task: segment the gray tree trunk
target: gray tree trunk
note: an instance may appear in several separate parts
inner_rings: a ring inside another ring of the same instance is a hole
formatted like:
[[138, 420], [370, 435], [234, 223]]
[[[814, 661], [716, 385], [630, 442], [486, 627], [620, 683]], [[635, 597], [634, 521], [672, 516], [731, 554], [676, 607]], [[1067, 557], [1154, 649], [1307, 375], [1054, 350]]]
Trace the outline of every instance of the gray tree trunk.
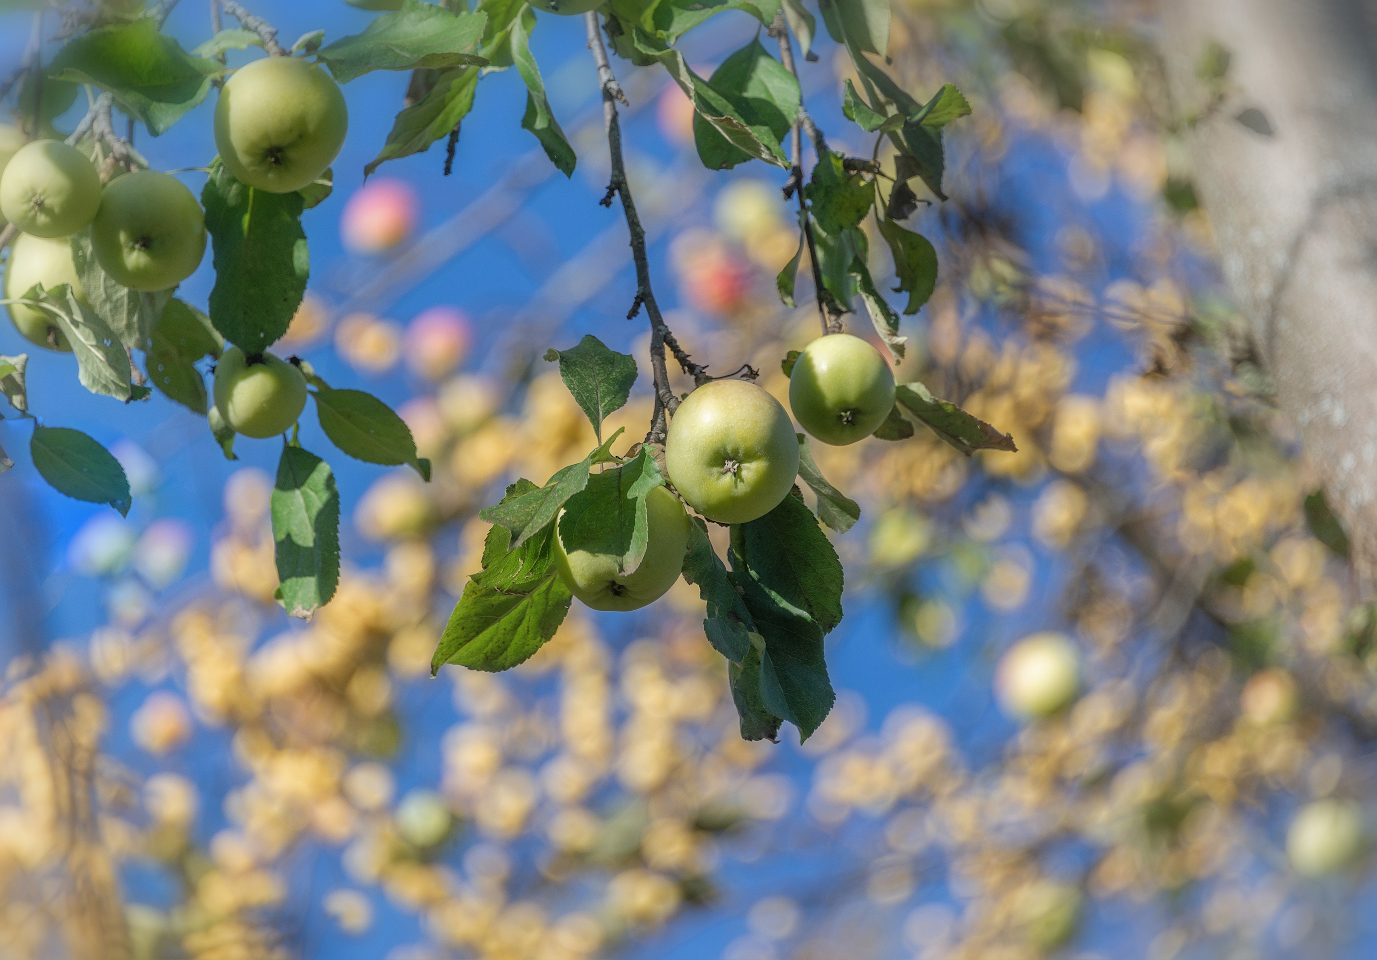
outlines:
[[1225, 274], [1249, 322], [1254, 342], [1276, 384], [1280, 404], [1297, 425], [1308, 457], [1320, 471], [1331, 506], [1347, 522], [1363, 592], [1371, 594], [1377, 569], [1377, 43], [1377, 2], [1358, 0], [1163, 0], [1165, 59], [1175, 107], [1183, 115], [1209, 103], [1212, 93], [1198, 72], [1211, 41], [1228, 51], [1232, 59], [1223, 83], [1229, 94], [1189, 134], [1198, 195], [1214, 226]]

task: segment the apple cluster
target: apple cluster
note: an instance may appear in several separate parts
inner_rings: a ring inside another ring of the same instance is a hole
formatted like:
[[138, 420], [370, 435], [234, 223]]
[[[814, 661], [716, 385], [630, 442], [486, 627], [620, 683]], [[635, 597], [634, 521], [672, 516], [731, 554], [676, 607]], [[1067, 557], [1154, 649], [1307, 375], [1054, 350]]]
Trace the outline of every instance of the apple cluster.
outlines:
[[[14, 325], [27, 340], [50, 349], [71, 350], [65, 336], [45, 311], [22, 300], [37, 285], [48, 291], [66, 284], [83, 306], [90, 306], [73, 257], [71, 237], [89, 228], [91, 247], [100, 269], [113, 281], [135, 292], [172, 290], [195, 271], [204, 257], [207, 235], [203, 210], [192, 191], [167, 172], [112, 169], [106, 183], [90, 158], [78, 147], [52, 138], [27, 142], [14, 127], [0, 127], [0, 214], [20, 231], [6, 267], [4, 293]], [[347, 105], [336, 83], [319, 67], [293, 57], [277, 56], [256, 60], [234, 72], [222, 88], [214, 118], [214, 134], [221, 164], [230, 175], [253, 189], [278, 194], [296, 192], [318, 181], [341, 150], [347, 128]], [[295, 366], [267, 353], [247, 355], [234, 346], [222, 355], [215, 371], [213, 419], [247, 437], [265, 438], [285, 432], [299, 417], [307, 397], [306, 380]]]

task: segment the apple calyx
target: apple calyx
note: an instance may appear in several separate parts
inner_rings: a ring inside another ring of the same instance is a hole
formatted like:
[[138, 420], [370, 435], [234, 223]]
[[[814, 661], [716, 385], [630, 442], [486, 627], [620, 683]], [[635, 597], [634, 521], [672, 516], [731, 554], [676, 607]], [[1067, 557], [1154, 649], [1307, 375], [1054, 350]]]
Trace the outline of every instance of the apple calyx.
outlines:
[[724, 475], [729, 474], [735, 477], [739, 475], [740, 465], [738, 461], [734, 459], [727, 459], [724, 463], [721, 471]]

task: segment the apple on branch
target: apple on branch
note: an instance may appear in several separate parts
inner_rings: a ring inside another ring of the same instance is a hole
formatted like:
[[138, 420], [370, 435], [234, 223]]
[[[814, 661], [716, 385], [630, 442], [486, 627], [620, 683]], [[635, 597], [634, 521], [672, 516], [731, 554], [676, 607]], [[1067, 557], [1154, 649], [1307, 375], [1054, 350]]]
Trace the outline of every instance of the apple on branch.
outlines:
[[77, 149], [57, 140], [37, 140], [17, 150], [5, 166], [0, 181], [0, 213], [25, 234], [46, 238], [66, 237], [83, 229], [94, 219], [101, 202], [101, 186], [99, 174], [93, 164]]

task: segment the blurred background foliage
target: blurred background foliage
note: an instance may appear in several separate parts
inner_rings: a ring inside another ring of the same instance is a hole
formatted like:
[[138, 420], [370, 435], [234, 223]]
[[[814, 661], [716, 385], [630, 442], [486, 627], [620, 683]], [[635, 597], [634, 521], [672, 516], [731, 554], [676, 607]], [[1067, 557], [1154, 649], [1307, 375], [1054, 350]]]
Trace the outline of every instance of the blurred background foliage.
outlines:
[[[682, 585], [639, 615], [574, 614], [536, 658], [504, 676], [428, 667], [444, 618], [477, 562], [486, 528], [474, 512], [515, 475], [540, 480], [593, 445], [592, 429], [541, 354], [590, 330], [644, 362], [649, 336], [621, 319], [633, 291], [621, 221], [598, 216], [607, 157], [580, 21], [545, 42], [585, 109], [565, 122], [581, 156], [574, 187], [547, 188], [549, 162], [523, 142], [466, 205], [446, 195], [435, 151], [368, 183], [342, 177], [312, 236], [318, 276], [284, 348], [385, 385], [436, 468], [435, 483], [362, 469], [339, 596], [308, 625], [287, 621], [276, 606], [266, 471], [234, 463], [212, 519], [84, 512], [41, 559], [42, 518], [16, 469], [0, 485], [11, 656], [0, 712], [0, 955], [14, 957], [242, 959], [346, 956], [520, 960], [627, 958], [1017, 960], [1040, 957], [1368, 957], [1375, 937], [1366, 852], [1376, 718], [1377, 613], [1353, 603], [1345, 535], [1326, 507], [1218, 281], [1210, 222], [1195, 203], [1182, 129], [1164, 90], [1149, 7], [1031, 0], [895, 0], [890, 72], [924, 97], [949, 78], [972, 100], [974, 115], [948, 129], [948, 202], [920, 203], [912, 222], [939, 246], [939, 288], [913, 323], [900, 381], [916, 379], [1014, 436], [1020, 451], [965, 457], [920, 426], [913, 441], [813, 449], [826, 476], [863, 505], [861, 523], [835, 543], [847, 566], [846, 624], [830, 637], [839, 704], [807, 745], [742, 742], [721, 662], [702, 639], [697, 591]], [[616, 63], [634, 111], [628, 155], [661, 286], [676, 284], [675, 332], [696, 358], [723, 372], [748, 361], [782, 400], [781, 358], [815, 335], [814, 307], [781, 308], [772, 278], [795, 252], [797, 229], [775, 173], [757, 165], [709, 175], [696, 163], [688, 101], [663, 75]], [[1040, 720], [1021, 715], [1014, 645], [1035, 634], [1073, 656], [1075, 698]], [[868, 157], [874, 144], [839, 119], [849, 60], [822, 40], [802, 72], [807, 102], [837, 149]], [[469, 300], [466, 252], [500, 244], [536, 278], [500, 310]], [[52, 580], [100, 601], [102, 626], [50, 644]], [[694, 43], [693, 62], [710, 63], [749, 38], [754, 22], [732, 14]], [[153, 491], [176, 443], [121, 446], [130, 478]], [[382, 137], [390, 116], [383, 99], [356, 114], [351, 140]], [[646, 378], [612, 424], [636, 434], [652, 406]], [[542, 224], [568, 218], [600, 226], [573, 248]], [[312, 3], [289, 15], [336, 33], [337, 4]], [[455, 170], [484, 154], [466, 127]], [[192, 456], [219, 456], [198, 433]]]

